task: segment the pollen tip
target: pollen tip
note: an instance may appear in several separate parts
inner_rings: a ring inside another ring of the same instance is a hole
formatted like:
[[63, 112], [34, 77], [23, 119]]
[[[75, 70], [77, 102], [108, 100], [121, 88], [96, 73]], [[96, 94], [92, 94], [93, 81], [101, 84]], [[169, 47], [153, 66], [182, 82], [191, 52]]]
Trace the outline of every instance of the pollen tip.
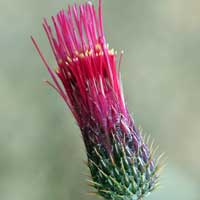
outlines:
[[96, 44], [95, 49], [97, 50], [101, 50], [101, 46], [98, 42], [98, 44]]
[[84, 58], [85, 57], [83, 53], [80, 53], [79, 56], [80, 58]]
[[91, 1], [88, 1], [87, 4], [91, 6], [93, 5]]
[[114, 55], [115, 53], [114, 49], [110, 49], [109, 52], [110, 55]]
[[75, 55], [79, 55], [79, 53], [76, 49], [75, 51]]
[[62, 62], [62, 59], [59, 59], [58, 62], [58, 64], [62, 64], [63, 60]]
[[59, 73], [59, 68], [57, 67], [54, 68], [55, 73], [59, 74], [57, 73]]
[[70, 62], [72, 62], [72, 59], [68, 56], [67, 55], [67, 60]]

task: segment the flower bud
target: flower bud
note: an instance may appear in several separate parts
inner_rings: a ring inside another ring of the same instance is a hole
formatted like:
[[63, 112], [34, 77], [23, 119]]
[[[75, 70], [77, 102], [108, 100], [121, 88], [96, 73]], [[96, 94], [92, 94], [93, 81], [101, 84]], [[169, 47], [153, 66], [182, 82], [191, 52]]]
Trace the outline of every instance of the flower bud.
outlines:
[[43, 26], [46, 33], [58, 66], [55, 71], [50, 68], [34, 39], [32, 40], [44, 63], [54, 83], [46, 82], [56, 90], [67, 104], [80, 128], [87, 153], [88, 163], [92, 178], [90, 183], [96, 190], [98, 194], [108, 200], [136, 200], [148, 195], [156, 186], [158, 178], [158, 172], [159, 166], [155, 160], [152, 150], [143, 139], [140, 131], [136, 126], [129, 112], [125, 103], [120, 76], [120, 67], [122, 56], [121, 52], [118, 65], [117, 56], [115, 51], [109, 48], [104, 35], [102, 13], [102, 2], [99, 0], [98, 13], [91, 2], [85, 4], [69, 6], [67, 11], [62, 10], [55, 16], [51, 18], [54, 26], [53, 32], [46, 19], [44, 21]]

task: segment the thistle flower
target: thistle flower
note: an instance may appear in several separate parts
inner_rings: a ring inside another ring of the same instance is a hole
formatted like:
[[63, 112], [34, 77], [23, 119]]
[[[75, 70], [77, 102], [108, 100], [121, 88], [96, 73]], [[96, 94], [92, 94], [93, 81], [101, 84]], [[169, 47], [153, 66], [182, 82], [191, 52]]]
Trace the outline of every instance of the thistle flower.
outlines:
[[56, 37], [45, 18], [43, 25], [58, 66], [55, 71], [50, 68], [34, 39], [32, 40], [46, 67], [54, 83], [47, 81], [61, 96], [71, 111], [81, 131], [86, 149], [88, 161], [87, 163], [91, 173], [92, 179], [89, 184], [96, 188], [96, 193], [108, 200], [134, 200], [141, 199], [147, 195], [156, 188], [158, 177], [158, 171], [159, 167], [158, 162], [154, 158], [151, 144], [150, 149], [142, 137], [140, 130], [136, 128], [134, 121], [128, 111], [125, 103], [120, 76], [120, 67], [123, 52], [119, 57], [119, 62], [117, 65], [117, 55], [114, 50], [109, 48], [104, 35], [102, 13], [102, 2], [99, 0], [98, 12], [96, 12], [94, 7], [91, 2], [85, 4], [69, 6], [67, 11], [62, 10], [55, 16], [52, 19], [56, 35]]

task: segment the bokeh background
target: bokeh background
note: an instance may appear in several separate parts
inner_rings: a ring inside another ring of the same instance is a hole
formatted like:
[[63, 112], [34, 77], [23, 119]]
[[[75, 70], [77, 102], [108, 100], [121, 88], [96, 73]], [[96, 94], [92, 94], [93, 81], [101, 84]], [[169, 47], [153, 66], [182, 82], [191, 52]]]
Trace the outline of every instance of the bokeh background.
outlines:
[[[160, 148], [160, 152], [166, 152], [168, 159], [166, 169], [163, 171], [161, 189], [150, 195], [149, 200], [167, 200], [171, 199], [178, 200], [200, 200], [200, 161], [199, 157], [200, 149], [200, 48], [200, 2], [196, 0], [110, 0], [103, 0], [104, 22], [107, 38], [111, 46], [119, 51], [123, 49], [125, 53], [122, 66], [122, 76], [126, 99], [130, 111], [133, 115], [138, 126], [142, 126], [145, 134], [151, 134]], [[49, 77], [30, 40], [30, 35], [34, 35], [52, 67], [56, 64], [54, 60], [48, 43], [41, 26], [42, 17], [54, 15], [60, 9], [73, 2], [72, 0], [0, 0], [0, 200], [93, 200], [98, 198], [85, 194], [89, 189], [86, 184], [86, 176], [89, 172], [83, 162], [86, 158], [79, 130], [72, 116], [59, 96], [50, 88], [41, 81]]]

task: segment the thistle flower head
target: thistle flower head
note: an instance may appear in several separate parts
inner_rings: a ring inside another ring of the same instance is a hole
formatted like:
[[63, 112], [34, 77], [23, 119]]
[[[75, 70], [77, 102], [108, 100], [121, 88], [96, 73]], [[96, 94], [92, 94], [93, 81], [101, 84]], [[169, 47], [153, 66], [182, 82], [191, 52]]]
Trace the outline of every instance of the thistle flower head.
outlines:
[[56, 16], [52, 17], [55, 33], [55, 35], [45, 18], [43, 26], [46, 33], [54, 55], [57, 62], [57, 67], [55, 71], [50, 68], [34, 39], [32, 38], [33, 42], [49, 72], [54, 82], [53, 84], [48, 82], [60, 95], [64, 100], [73, 114], [81, 130], [87, 152], [88, 160], [88, 164], [93, 179], [90, 183], [96, 188], [98, 193], [106, 199], [119, 200], [130, 200], [139, 199], [148, 194], [155, 188], [158, 175], [157, 171], [158, 167], [149, 149], [142, 138], [140, 132], [137, 128], [127, 109], [124, 99], [120, 78], [120, 67], [122, 55], [121, 52], [117, 63], [117, 54], [110, 48], [106, 41], [103, 28], [102, 9], [102, 4], [100, 0], [97, 13], [91, 2], [85, 4], [69, 6], [67, 11], [61, 10]]

